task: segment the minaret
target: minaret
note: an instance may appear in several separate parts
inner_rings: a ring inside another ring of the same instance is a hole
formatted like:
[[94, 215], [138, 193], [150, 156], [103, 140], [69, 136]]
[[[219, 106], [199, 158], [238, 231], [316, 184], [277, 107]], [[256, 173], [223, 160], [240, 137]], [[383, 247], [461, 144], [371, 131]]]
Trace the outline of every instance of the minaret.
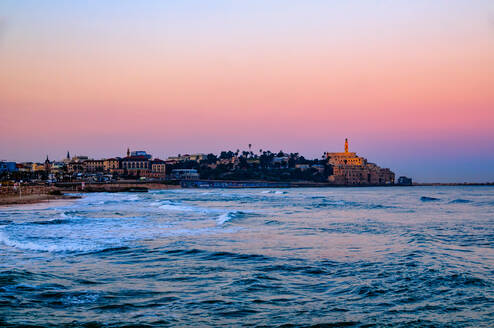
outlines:
[[127, 157], [130, 157], [130, 150], [128, 147], [127, 152]]
[[349, 151], [348, 140], [346, 137], [345, 142], [345, 153], [348, 153]]

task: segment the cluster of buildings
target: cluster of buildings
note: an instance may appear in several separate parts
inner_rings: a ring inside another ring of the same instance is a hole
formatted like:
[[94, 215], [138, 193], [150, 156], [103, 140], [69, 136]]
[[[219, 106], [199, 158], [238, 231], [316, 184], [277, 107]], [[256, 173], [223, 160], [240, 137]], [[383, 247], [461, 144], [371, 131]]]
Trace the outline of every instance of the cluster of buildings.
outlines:
[[394, 184], [395, 180], [395, 174], [388, 168], [382, 168], [375, 164], [368, 162], [365, 158], [357, 156], [356, 152], [349, 152], [348, 139], [345, 139], [344, 152], [327, 152], [326, 155], [327, 162], [332, 166], [333, 172], [328, 178], [328, 182], [338, 185], [385, 185]]
[[63, 178], [67, 176], [75, 177], [96, 176], [139, 178], [143, 177], [148, 178], [164, 179], [166, 176], [166, 162], [158, 158], [153, 159], [152, 155], [148, 154], [144, 151], [135, 151], [131, 152], [128, 148], [126, 157], [120, 157], [101, 159], [91, 159], [87, 156], [77, 156], [71, 157], [68, 151], [65, 160], [59, 161], [50, 161], [48, 157], [43, 163], [29, 162], [19, 163], [0, 161], [0, 173], [5, 172], [37, 173], [44, 174], [48, 180], [55, 180]]
[[122, 158], [119, 157], [103, 159], [90, 159], [80, 156], [70, 159], [69, 153], [67, 156], [67, 171], [70, 173], [93, 173], [100, 172], [120, 176], [135, 177], [158, 178], [165, 178], [166, 174], [166, 162], [158, 158], [153, 159], [152, 155], [148, 154], [144, 151], [132, 151], [131, 153], [129, 149], [127, 151], [127, 156]]
[[[50, 161], [47, 157], [44, 163], [20, 163], [0, 161], [0, 174], [4, 172], [22, 172], [34, 174], [39, 173], [46, 180], [58, 181], [76, 178], [85, 179], [89, 177], [105, 177], [105, 179], [154, 179], [199, 180], [203, 174], [203, 170], [226, 170], [232, 172], [246, 170], [285, 170], [285, 172], [302, 172], [292, 177], [305, 179], [313, 175], [318, 175], [318, 181], [325, 181], [334, 185], [390, 185], [395, 183], [395, 175], [389, 168], [382, 168], [355, 153], [349, 151], [348, 140], [345, 139], [344, 152], [326, 152], [323, 160], [306, 160], [297, 154], [273, 153], [260, 150], [260, 155], [255, 155], [252, 151], [223, 152], [218, 156], [211, 154], [188, 154], [169, 157], [166, 161], [156, 158], [144, 151], [131, 151], [127, 149], [126, 157], [119, 157], [100, 159], [92, 159], [87, 156], [77, 156], [71, 157], [69, 152], [63, 161]], [[410, 178], [400, 177], [397, 184], [407, 185], [412, 183]], [[167, 165], [171, 172], [167, 176]], [[209, 179], [208, 175], [204, 176]]]

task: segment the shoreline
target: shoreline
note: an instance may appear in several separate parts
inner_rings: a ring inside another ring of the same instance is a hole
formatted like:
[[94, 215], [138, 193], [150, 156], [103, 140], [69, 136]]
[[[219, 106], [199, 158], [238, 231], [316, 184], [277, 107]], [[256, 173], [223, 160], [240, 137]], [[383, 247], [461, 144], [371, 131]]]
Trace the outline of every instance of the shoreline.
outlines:
[[79, 199], [81, 198], [81, 196], [67, 195], [61, 195], [39, 194], [32, 194], [30, 195], [26, 195], [21, 197], [17, 196], [0, 197], [0, 205], [1, 207], [5, 206], [22, 205], [28, 204], [47, 203], [51, 201], [60, 201], [67, 200], [65, 201]]
[[[150, 190], [173, 189], [214, 189], [221, 188], [232, 189], [273, 188], [277, 189], [294, 188], [343, 188], [347, 187], [354, 188], [379, 187], [409, 187], [454, 186], [494, 186], [494, 183], [415, 183], [411, 185], [383, 185], [379, 186], [373, 185], [336, 185], [312, 183], [283, 183], [267, 181], [237, 181], [225, 180], [221, 181], [207, 180], [188, 181], [184, 184], [178, 185], [171, 185], [151, 183], [127, 183], [105, 184], [90, 184], [83, 190], [71, 190], [68, 188], [56, 188], [64, 194], [36, 193], [19, 196], [14, 194], [0, 195], [0, 207], [31, 204], [48, 203], [51, 201], [68, 201], [82, 198], [82, 196], [72, 195], [67, 195], [73, 192], [83, 194], [97, 192], [141, 192]], [[141, 190], [137, 188], [142, 188], [147, 190]]]

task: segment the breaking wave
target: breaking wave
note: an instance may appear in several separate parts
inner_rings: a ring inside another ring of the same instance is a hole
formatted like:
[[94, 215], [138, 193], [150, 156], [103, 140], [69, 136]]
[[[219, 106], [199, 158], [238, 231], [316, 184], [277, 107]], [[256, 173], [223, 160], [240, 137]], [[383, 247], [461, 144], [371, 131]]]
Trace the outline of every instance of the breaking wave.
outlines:
[[239, 219], [247, 216], [247, 213], [246, 213], [239, 211], [232, 211], [234, 212], [229, 212], [219, 215], [216, 221], [218, 225], [222, 225], [233, 220]]
[[100, 251], [111, 248], [117, 247], [113, 245], [103, 245], [89, 242], [82, 244], [80, 241], [70, 242], [66, 240], [62, 241], [49, 241], [41, 239], [40, 237], [38, 242], [25, 240], [25, 241], [10, 239], [4, 231], [0, 231], [0, 243], [10, 247], [16, 248], [22, 250], [41, 252], [61, 253], [64, 252], [78, 252], [82, 253]]

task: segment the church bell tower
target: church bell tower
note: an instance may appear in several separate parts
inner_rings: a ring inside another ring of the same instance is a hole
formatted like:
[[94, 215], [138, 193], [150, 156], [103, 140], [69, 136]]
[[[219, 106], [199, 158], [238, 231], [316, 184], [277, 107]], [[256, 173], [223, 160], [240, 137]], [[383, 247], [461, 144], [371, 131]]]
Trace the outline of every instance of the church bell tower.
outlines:
[[349, 151], [348, 140], [346, 137], [345, 142], [345, 143], [344, 150], [345, 148], [345, 153], [348, 153]]

